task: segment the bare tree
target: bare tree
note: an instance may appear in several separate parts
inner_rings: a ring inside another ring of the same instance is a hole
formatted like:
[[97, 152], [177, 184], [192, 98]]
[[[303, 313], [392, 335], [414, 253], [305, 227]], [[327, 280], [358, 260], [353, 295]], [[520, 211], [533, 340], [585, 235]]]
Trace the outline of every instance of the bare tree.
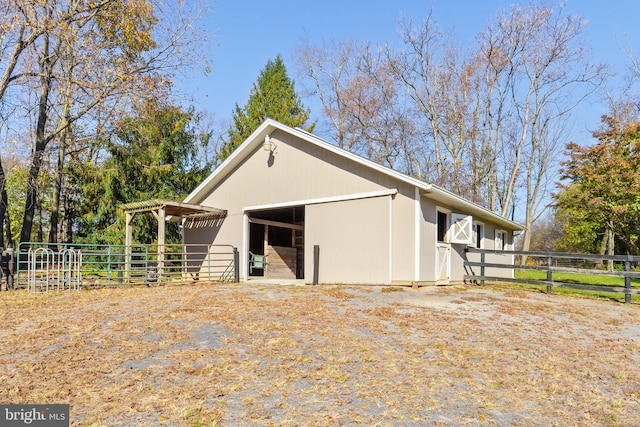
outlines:
[[580, 17], [568, 14], [563, 8], [556, 9], [531, 5], [522, 8], [514, 7], [508, 15], [503, 15], [499, 18], [498, 27], [513, 40], [522, 40], [521, 54], [514, 59], [518, 61], [515, 70], [516, 77], [509, 88], [512, 98], [511, 107], [517, 114], [514, 128], [519, 135], [515, 145], [512, 169], [508, 173], [505, 185], [500, 191], [502, 202], [502, 215], [507, 216], [516, 196], [519, 176], [523, 177], [525, 229], [523, 248], [528, 251], [531, 236], [527, 232], [546, 207], [540, 201], [548, 198], [550, 187], [549, 172], [555, 169], [560, 151], [569, 137], [567, 133], [570, 113], [582, 102], [601, 86], [605, 76], [604, 66], [590, 64], [586, 56], [587, 51], [578, 38], [586, 25], [586, 21]]
[[[562, 148], [569, 137], [570, 113], [601, 86], [605, 76], [605, 67], [589, 63], [586, 49], [580, 38], [586, 23], [582, 18], [568, 14], [562, 7], [555, 8], [531, 4], [515, 6], [500, 15], [477, 36], [477, 46], [469, 49], [460, 48], [438, 29], [431, 13], [421, 24], [407, 19], [400, 22], [401, 49], [375, 48], [365, 44], [336, 45], [340, 51], [332, 52], [325, 47], [318, 51], [307, 45], [302, 62], [333, 123], [341, 146], [350, 134], [349, 149], [369, 147], [362, 153], [379, 162], [431, 181], [505, 216], [514, 218], [516, 205], [520, 205], [525, 227], [531, 229], [533, 222], [544, 212]], [[530, 238], [525, 233], [524, 248], [529, 248]], [[318, 78], [324, 72], [329, 79]], [[311, 58], [309, 52], [319, 52]]]
[[300, 74], [305, 77], [307, 94], [317, 96], [323, 106], [323, 112], [330, 127], [332, 136], [338, 146], [350, 151], [359, 151], [362, 147], [361, 135], [353, 128], [354, 117], [359, 115], [359, 107], [365, 103], [362, 98], [366, 82], [364, 77], [359, 74], [357, 64], [360, 48], [356, 43], [348, 42], [340, 42], [326, 43], [320, 46], [311, 46], [307, 39], [298, 49], [296, 68]]
[[440, 79], [442, 75], [442, 61], [441, 56], [445, 50], [446, 42], [442, 33], [437, 28], [431, 12], [426, 19], [418, 26], [411, 20], [401, 23], [400, 35], [404, 46], [390, 61], [390, 70], [393, 74], [404, 86], [417, 115], [417, 126], [425, 130], [420, 135], [421, 149], [427, 152], [420, 157], [433, 160], [422, 165], [422, 178], [442, 183], [442, 179], [445, 175], [446, 161], [442, 146], [443, 131], [442, 124], [443, 119], [439, 94], [443, 93], [443, 83]]
[[33, 42], [19, 72], [14, 74], [14, 79], [20, 78], [25, 90], [37, 90], [37, 109], [32, 111], [36, 125], [33, 134], [33, 148], [20, 241], [29, 241], [38, 202], [38, 179], [46, 151], [53, 141], [57, 156], [49, 234], [50, 242], [57, 241], [65, 160], [68, 148], [75, 138], [74, 128], [89, 127], [105, 122], [96, 118], [104, 117], [128, 104], [137, 97], [166, 96], [176, 69], [190, 66], [198, 61], [197, 46], [201, 41], [201, 32], [193, 31], [202, 11], [200, 3], [168, 2], [157, 0], [111, 1], [100, 3], [83, 1], [49, 0], [31, 4], [31, 19], [25, 19], [27, 29], [41, 21], [48, 23]]
[[[0, 105], [4, 107], [8, 104], [6, 97], [7, 91], [12, 83], [18, 82], [30, 74], [28, 66], [25, 71], [20, 69], [20, 63], [26, 51], [47, 32], [48, 28], [68, 23], [74, 20], [78, 16], [88, 12], [85, 5], [78, 2], [64, 13], [57, 14], [49, 13], [50, 6], [42, 7], [38, 4], [31, 1], [17, 0], [2, 0], [0, 4], [0, 29], [2, 33], [0, 40], [0, 66], [2, 71], [0, 77]], [[5, 195], [3, 202], [5, 209], [0, 211], [0, 228], [5, 224], [6, 206], [8, 202]], [[5, 181], [3, 178], [0, 182], [0, 194], [6, 195]], [[107, 2], [94, 2], [90, 8], [98, 9], [104, 6]], [[6, 176], [3, 169], [1, 175]]]

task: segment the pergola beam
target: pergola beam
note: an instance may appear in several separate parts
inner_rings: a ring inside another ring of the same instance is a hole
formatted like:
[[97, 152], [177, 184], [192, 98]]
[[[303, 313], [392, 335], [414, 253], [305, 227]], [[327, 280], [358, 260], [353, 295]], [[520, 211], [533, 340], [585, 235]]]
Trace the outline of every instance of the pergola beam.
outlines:
[[223, 217], [227, 214], [226, 210], [220, 209], [213, 207], [182, 203], [174, 201], [157, 199], [152, 199], [150, 200], [130, 203], [121, 205], [120, 208], [123, 212], [127, 212], [131, 213], [156, 211], [160, 209], [165, 209], [166, 213], [166, 216], [171, 216], [184, 217], [205, 214], [217, 214]]

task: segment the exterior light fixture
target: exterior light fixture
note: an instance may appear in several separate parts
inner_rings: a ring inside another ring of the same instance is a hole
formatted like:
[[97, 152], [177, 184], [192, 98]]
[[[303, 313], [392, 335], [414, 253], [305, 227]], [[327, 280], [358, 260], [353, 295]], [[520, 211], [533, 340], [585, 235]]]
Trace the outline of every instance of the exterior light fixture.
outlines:
[[264, 151], [270, 151], [270, 152], [275, 148], [275, 144], [271, 141], [270, 135], [267, 134], [265, 137], [264, 141], [262, 146]]

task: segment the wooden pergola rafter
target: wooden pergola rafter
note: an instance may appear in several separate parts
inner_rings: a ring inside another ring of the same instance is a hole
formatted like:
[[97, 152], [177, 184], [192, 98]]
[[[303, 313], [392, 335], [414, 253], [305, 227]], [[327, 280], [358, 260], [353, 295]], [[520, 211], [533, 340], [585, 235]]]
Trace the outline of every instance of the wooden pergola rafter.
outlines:
[[[158, 258], [158, 275], [162, 273], [164, 261], [165, 229], [167, 219], [178, 220], [184, 217], [188, 219], [187, 224], [195, 224], [210, 223], [224, 219], [227, 214], [226, 210], [205, 206], [182, 203], [168, 200], [156, 199], [149, 200], [124, 204], [120, 206], [120, 210], [124, 212], [126, 219], [125, 242], [127, 258], [130, 258], [132, 242], [132, 221], [137, 213], [151, 212], [158, 222], [157, 236]], [[129, 263], [127, 263], [127, 278]]]

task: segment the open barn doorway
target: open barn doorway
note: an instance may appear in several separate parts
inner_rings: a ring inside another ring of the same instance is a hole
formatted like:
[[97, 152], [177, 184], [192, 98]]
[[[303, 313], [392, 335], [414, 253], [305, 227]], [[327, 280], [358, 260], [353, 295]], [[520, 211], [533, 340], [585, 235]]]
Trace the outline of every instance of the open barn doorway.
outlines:
[[248, 250], [249, 270], [249, 277], [263, 277], [267, 279], [304, 279], [304, 222], [305, 210], [303, 205], [291, 207], [255, 211], [249, 212], [249, 246]]

